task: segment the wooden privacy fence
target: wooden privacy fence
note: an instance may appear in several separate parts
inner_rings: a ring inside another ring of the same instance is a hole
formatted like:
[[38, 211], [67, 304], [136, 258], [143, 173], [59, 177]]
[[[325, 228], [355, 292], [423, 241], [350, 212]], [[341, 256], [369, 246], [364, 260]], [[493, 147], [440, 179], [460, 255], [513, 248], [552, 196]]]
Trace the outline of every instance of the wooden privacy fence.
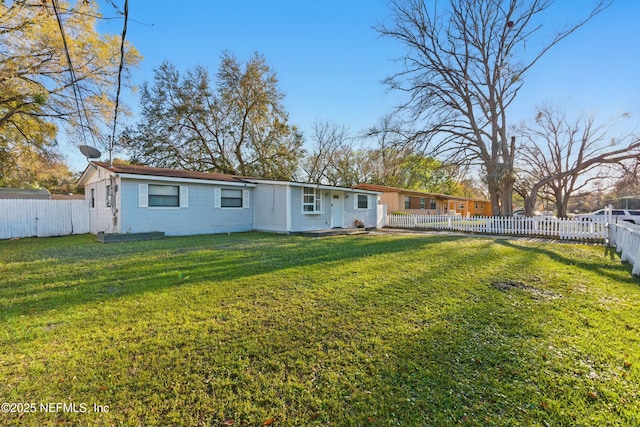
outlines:
[[89, 233], [89, 210], [86, 200], [41, 200], [19, 199], [0, 199], [0, 239], [4, 239], [28, 237], [47, 237]]
[[605, 241], [608, 236], [605, 218], [601, 218], [584, 221], [573, 219], [561, 219], [553, 217], [466, 217], [446, 215], [418, 215], [392, 214], [387, 216], [386, 227], [431, 230], [438, 230], [503, 235], [536, 236], [554, 238], [565, 240], [574, 240]]
[[636, 276], [640, 275], [640, 227], [633, 224], [623, 222], [616, 224], [611, 224], [609, 230], [609, 246], [616, 247], [616, 252], [620, 254], [621, 261], [630, 263], [633, 267], [632, 271], [632, 275]]

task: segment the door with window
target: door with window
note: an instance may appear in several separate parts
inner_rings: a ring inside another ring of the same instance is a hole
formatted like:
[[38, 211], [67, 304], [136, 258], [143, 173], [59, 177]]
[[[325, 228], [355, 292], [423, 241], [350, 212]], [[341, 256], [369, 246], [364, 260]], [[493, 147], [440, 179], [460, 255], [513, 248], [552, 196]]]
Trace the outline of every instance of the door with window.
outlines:
[[343, 200], [341, 192], [331, 192], [331, 228], [343, 228]]

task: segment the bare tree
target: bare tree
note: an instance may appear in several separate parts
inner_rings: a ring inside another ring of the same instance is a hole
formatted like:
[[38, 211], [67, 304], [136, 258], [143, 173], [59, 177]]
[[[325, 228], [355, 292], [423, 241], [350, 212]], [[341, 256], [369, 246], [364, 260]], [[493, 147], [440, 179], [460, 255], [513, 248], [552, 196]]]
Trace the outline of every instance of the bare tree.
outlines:
[[581, 116], [573, 121], [569, 120], [565, 114], [548, 106], [544, 106], [539, 111], [535, 120], [535, 126], [522, 128], [523, 144], [520, 150], [521, 176], [528, 185], [521, 189], [521, 194], [525, 199], [525, 209], [527, 216], [532, 214], [537, 200], [540, 193], [556, 204], [558, 217], [566, 217], [569, 199], [573, 193], [582, 191], [595, 181], [612, 177], [610, 171], [604, 167], [620, 163], [626, 160], [640, 158], [640, 137], [629, 134], [619, 138], [609, 138], [610, 128], [597, 124], [593, 116]]
[[302, 168], [306, 181], [313, 183], [327, 184], [336, 177], [336, 162], [343, 152], [352, 150], [354, 141], [346, 127], [329, 121], [317, 121], [313, 124], [311, 138], [315, 146], [302, 163]]
[[636, 209], [640, 208], [640, 159], [635, 159], [635, 161], [621, 163], [618, 171], [619, 175], [614, 183], [613, 190], [611, 195], [619, 207], [631, 208]]
[[493, 215], [511, 215], [513, 187], [516, 177], [514, 172], [515, 140], [507, 134], [508, 124], [507, 111], [523, 84], [523, 77], [540, 59], [546, 52], [607, 7], [609, 3], [599, 2], [587, 17], [576, 24], [556, 33], [549, 42], [536, 48], [526, 42], [542, 28], [541, 16], [553, 2], [552, 0], [450, 0], [444, 9], [438, 3], [421, 0], [391, 0], [393, 20], [391, 24], [376, 27], [380, 34], [398, 40], [407, 48], [407, 54], [401, 58], [403, 69], [385, 81], [393, 89], [407, 91], [409, 99], [402, 109], [409, 112], [412, 120], [426, 123], [420, 135], [425, 144], [430, 144], [435, 152], [448, 152], [452, 158], [480, 163], [486, 173]]

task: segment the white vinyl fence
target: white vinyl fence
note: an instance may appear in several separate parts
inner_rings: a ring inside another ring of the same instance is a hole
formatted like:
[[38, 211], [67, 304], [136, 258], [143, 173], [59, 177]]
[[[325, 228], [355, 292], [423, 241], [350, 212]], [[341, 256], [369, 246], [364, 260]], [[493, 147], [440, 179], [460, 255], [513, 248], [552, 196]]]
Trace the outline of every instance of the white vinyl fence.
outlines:
[[505, 235], [532, 236], [555, 238], [566, 240], [572, 240], [605, 241], [608, 237], [607, 222], [606, 218], [601, 218], [585, 221], [573, 219], [561, 219], [553, 217], [466, 217], [446, 215], [418, 215], [392, 214], [387, 216], [386, 227], [431, 230], [436, 230]]
[[620, 254], [621, 261], [630, 263], [633, 267], [632, 271], [632, 275], [636, 276], [640, 276], [640, 226], [624, 222], [616, 224], [611, 224], [609, 230], [609, 246], [616, 247], [616, 252]]
[[89, 210], [86, 200], [40, 200], [18, 199], [0, 199], [0, 239], [4, 239], [28, 237], [47, 237], [89, 233]]

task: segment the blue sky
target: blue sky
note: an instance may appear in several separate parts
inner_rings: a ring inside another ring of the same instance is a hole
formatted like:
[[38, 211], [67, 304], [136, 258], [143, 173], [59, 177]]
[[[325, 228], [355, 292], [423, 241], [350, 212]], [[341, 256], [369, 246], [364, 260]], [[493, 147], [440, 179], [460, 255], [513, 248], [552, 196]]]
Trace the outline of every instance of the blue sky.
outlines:
[[[399, 68], [392, 60], [403, 55], [403, 48], [390, 39], [381, 39], [372, 26], [389, 20], [389, 8], [386, 0], [263, 1], [254, 0], [222, 1], [152, 1], [130, 0], [127, 38], [140, 52], [144, 58], [139, 67], [133, 70], [134, 83], [138, 85], [153, 79], [153, 71], [166, 59], [183, 71], [198, 65], [206, 66], [213, 75], [217, 71], [221, 54], [225, 50], [232, 51], [243, 63], [256, 51], [264, 55], [268, 63], [278, 74], [280, 87], [286, 96], [284, 102], [292, 123], [302, 129], [308, 141], [314, 120], [327, 120], [347, 126], [354, 134], [370, 126], [402, 100], [399, 93], [389, 93], [381, 81]], [[613, 5], [549, 52], [525, 77], [525, 84], [511, 113], [512, 123], [535, 116], [535, 107], [545, 102], [573, 111], [593, 113], [605, 121], [623, 112], [630, 113], [635, 124], [640, 119], [640, 26], [636, 21], [640, 15], [640, 0], [614, 0]], [[539, 34], [548, 38], [557, 27], [575, 22], [585, 16], [594, 4], [593, 0], [557, 0], [546, 15], [545, 26]], [[100, 24], [100, 32], [120, 33], [122, 20], [110, 20]], [[124, 99], [135, 112], [139, 108], [137, 95], [125, 94]], [[87, 162], [80, 156], [71, 156], [72, 169], [82, 169]], [[100, 0], [104, 16], [115, 16], [115, 8]], [[113, 0], [122, 8], [123, 0]]]

